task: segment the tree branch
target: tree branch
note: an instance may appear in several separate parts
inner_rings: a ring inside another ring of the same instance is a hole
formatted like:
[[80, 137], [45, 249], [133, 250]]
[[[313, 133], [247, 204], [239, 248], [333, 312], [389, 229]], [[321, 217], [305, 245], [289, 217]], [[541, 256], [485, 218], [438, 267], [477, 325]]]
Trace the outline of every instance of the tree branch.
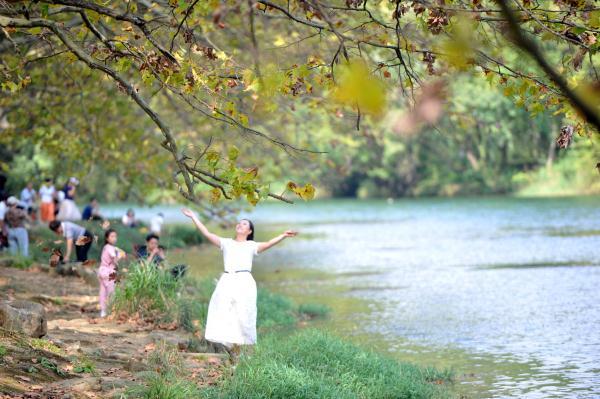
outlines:
[[515, 43], [533, 58], [549, 77], [557, 85], [570, 101], [583, 115], [587, 121], [594, 125], [598, 132], [600, 132], [600, 117], [591, 105], [584, 101], [578, 93], [570, 89], [566, 81], [559, 73], [555, 71], [549, 63], [544, 57], [538, 47], [532, 40], [525, 36], [521, 29], [513, 12], [508, 5], [506, 0], [496, 0], [499, 4], [506, 18]]

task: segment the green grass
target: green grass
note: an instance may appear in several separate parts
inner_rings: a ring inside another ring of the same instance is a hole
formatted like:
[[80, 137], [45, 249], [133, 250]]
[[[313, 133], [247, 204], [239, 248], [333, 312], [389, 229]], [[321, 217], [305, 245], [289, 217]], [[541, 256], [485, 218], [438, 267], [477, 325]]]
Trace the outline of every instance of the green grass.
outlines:
[[7, 267], [11, 267], [21, 269], [26, 269], [31, 266], [34, 262], [33, 256], [26, 257], [19, 255], [8, 255], [4, 256], [4, 254], [1, 259], [2, 261], [2, 265]]
[[174, 348], [158, 347], [149, 360], [151, 372], [140, 373], [141, 383], [127, 391], [126, 398], [169, 399], [221, 399], [248, 398], [281, 399], [319, 399], [323, 398], [348, 399], [416, 399], [447, 398], [451, 397], [448, 387], [452, 377], [449, 372], [420, 367], [407, 363], [401, 363], [389, 358], [360, 348], [331, 335], [315, 330], [301, 330], [290, 336], [272, 332], [260, 340], [253, 354], [243, 354], [235, 368], [230, 370], [233, 376], [224, 378], [217, 386], [200, 389], [194, 383], [194, 379], [182, 365], [181, 357]]
[[73, 371], [76, 373], [87, 373], [94, 374], [96, 370], [96, 366], [95, 365], [90, 359], [84, 358], [80, 358], [73, 362]]
[[29, 344], [32, 348], [36, 349], [43, 350], [59, 355], [64, 355], [63, 350], [51, 342], [47, 340], [39, 338], [33, 338], [29, 340]]
[[0, 359], [2, 359], [8, 352], [7, 348], [4, 345], [0, 344]]
[[135, 385], [128, 389], [123, 396], [127, 398], [166, 399], [179, 399], [196, 398], [200, 397], [200, 390], [191, 380], [186, 374], [181, 356], [175, 348], [170, 347], [163, 343], [158, 346], [154, 352], [149, 356], [148, 361], [150, 371], [143, 372], [139, 374], [142, 380], [140, 384]]
[[275, 327], [292, 326], [298, 321], [295, 304], [288, 298], [284, 296], [270, 292], [264, 289], [258, 289], [257, 296], [257, 328], [263, 330]]
[[47, 369], [52, 371], [58, 375], [62, 377], [66, 375], [65, 371], [60, 368], [56, 363], [50, 360], [45, 357], [42, 357], [38, 358], [38, 363], [43, 367]]
[[298, 308], [298, 313], [308, 319], [321, 318], [326, 317], [330, 314], [331, 310], [328, 306], [320, 304], [312, 303], [305, 304], [301, 304]]
[[146, 319], [151, 318], [160, 321], [172, 321], [177, 319], [178, 313], [178, 296], [182, 289], [182, 282], [173, 278], [168, 271], [150, 264], [139, 262], [134, 262], [129, 266], [128, 271], [116, 288], [112, 300], [112, 309], [116, 312], [124, 312], [129, 315], [137, 314], [141, 317]]
[[429, 368], [423, 368], [407, 363], [400, 363], [392, 359], [360, 348], [318, 330], [302, 330], [290, 336], [282, 336], [278, 334], [271, 334], [260, 341], [253, 355], [243, 355], [232, 377], [223, 381], [222, 385], [203, 391], [204, 398], [285, 398], [289, 399], [330, 398], [363, 398], [368, 399], [399, 398], [444, 398], [450, 396], [445, 385], [451, 378], [450, 373]]

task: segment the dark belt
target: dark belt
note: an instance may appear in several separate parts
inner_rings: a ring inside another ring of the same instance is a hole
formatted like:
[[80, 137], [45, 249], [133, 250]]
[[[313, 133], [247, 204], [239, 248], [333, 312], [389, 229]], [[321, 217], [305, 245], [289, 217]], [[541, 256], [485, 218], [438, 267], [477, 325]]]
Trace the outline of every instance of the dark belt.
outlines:
[[251, 271], [249, 270], [240, 270], [232, 272], [226, 271], [223, 272], [225, 273], [235, 273], [246, 272], [251, 273]]

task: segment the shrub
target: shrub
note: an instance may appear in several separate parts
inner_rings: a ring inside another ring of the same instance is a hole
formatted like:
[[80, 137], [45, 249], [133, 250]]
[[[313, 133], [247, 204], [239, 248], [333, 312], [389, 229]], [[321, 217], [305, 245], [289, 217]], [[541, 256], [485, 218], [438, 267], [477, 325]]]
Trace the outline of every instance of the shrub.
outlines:
[[267, 328], [287, 326], [292, 326], [298, 321], [295, 311], [295, 305], [289, 298], [263, 289], [259, 289], [257, 296], [257, 328]]
[[112, 301], [112, 309], [117, 312], [124, 312], [129, 315], [137, 314], [143, 318], [151, 318], [163, 321], [172, 321], [177, 319], [178, 312], [178, 299], [182, 286], [181, 280], [177, 280], [167, 271], [154, 265], [143, 262], [134, 262], [129, 267], [128, 271], [115, 290]]

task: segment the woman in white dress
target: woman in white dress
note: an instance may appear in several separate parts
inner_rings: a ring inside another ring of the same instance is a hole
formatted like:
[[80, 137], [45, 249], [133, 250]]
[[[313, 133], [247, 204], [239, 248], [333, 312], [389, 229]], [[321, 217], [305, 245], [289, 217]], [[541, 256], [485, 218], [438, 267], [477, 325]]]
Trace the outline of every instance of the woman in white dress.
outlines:
[[234, 239], [221, 237], [209, 232], [194, 212], [188, 209], [182, 209], [183, 214], [191, 219], [199, 230], [209, 242], [223, 250], [224, 264], [224, 272], [220, 278], [210, 300], [205, 333], [205, 340], [222, 344], [229, 348], [235, 345], [252, 345], [256, 343], [256, 317], [257, 313], [256, 302], [257, 294], [255, 281], [251, 275], [253, 257], [265, 251], [288, 237], [293, 237], [298, 233], [289, 230], [266, 242], [254, 242], [254, 226], [250, 220], [243, 219], [238, 222], [235, 230], [236, 234]]

